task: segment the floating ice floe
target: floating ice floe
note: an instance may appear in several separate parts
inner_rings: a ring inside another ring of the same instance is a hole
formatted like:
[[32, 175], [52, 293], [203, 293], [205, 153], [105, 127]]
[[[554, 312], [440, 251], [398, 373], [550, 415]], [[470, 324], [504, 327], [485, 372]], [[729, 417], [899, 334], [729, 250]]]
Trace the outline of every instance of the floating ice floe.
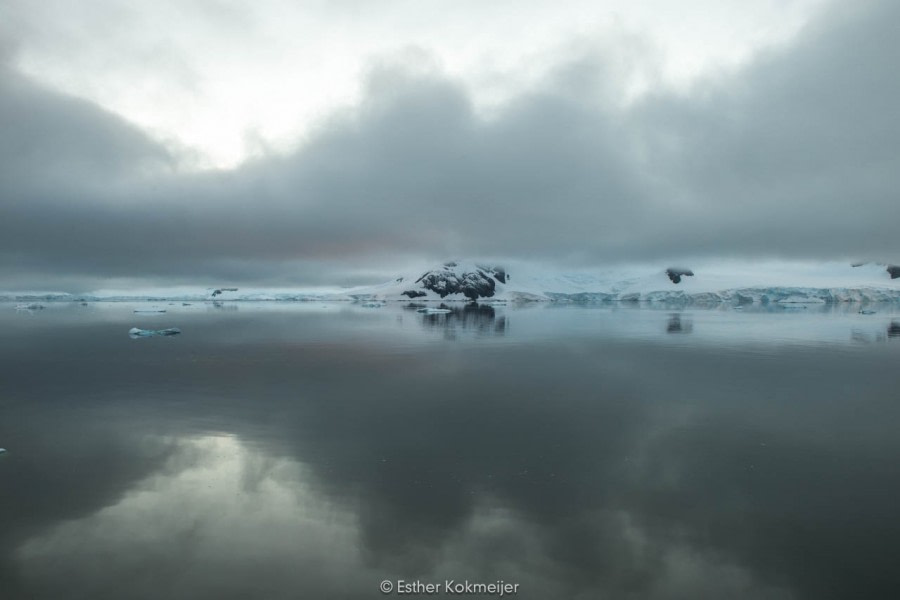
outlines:
[[134, 338], [139, 337], [164, 336], [170, 336], [180, 334], [181, 330], [178, 328], [171, 328], [156, 330], [148, 330], [137, 328], [130, 328], [129, 333], [130, 337]]
[[380, 308], [386, 305], [384, 304], [386, 303], [378, 302], [366, 302], [361, 305], [361, 306], [365, 308]]
[[452, 310], [443, 308], [439, 308], [425, 307], [426, 308], [421, 308], [417, 310], [417, 312], [427, 314], [447, 314], [452, 312]]
[[8, 451], [4, 448], [0, 448], [0, 456]]
[[19, 304], [15, 306], [16, 310], [38, 310], [46, 308], [42, 305], [37, 303], [32, 303], [28, 304]]
[[165, 313], [167, 309], [149, 308], [147, 309], [134, 309], [133, 313]]
[[871, 315], [876, 314], [876, 311], [874, 310], [863, 309], [859, 311], [859, 314], [867, 315]]

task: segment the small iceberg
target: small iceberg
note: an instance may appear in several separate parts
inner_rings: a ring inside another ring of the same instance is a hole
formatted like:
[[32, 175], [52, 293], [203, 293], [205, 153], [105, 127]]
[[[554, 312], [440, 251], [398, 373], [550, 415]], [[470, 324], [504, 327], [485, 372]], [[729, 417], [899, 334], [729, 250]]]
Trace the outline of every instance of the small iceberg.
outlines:
[[367, 308], [381, 308], [386, 305], [385, 304], [381, 302], [366, 302], [361, 305], [362, 307]]
[[448, 314], [452, 312], [452, 310], [444, 308], [440, 308], [424, 307], [426, 308], [421, 308], [417, 310], [417, 312], [427, 314]]
[[861, 309], [858, 314], [867, 315], [872, 315], [876, 314], [876, 310], [865, 309]]
[[0, 456], [8, 451], [4, 448], [0, 448]]
[[169, 336], [181, 334], [180, 328], [171, 328], [156, 330], [150, 330], [140, 329], [135, 327], [129, 330], [129, 336], [133, 338], [157, 336]]
[[33, 303], [29, 304], [19, 304], [15, 306], [16, 310], [40, 310], [46, 307], [42, 305], [37, 303]]
[[133, 313], [165, 313], [167, 309], [149, 308], [147, 309], [134, 309]]

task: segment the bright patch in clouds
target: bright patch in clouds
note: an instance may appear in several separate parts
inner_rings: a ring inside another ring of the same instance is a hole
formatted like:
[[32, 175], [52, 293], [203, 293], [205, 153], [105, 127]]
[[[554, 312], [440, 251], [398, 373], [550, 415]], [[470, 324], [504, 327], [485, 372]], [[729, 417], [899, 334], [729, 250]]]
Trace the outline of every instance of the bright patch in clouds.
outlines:
[[510, 98], [531, 88], [561, 63], [587, 53], [602, 54], [612, 66], [613, 101], [625, 102], [658, 87], [684, 89], [700, 77], [739, 65], [760, 50], [789, 40], [821, 5], [823, 0], [753, 2], [698, 0], [691, 2], [656, 1], [636, 3], [625, 0], [554, 2], [545, 1], [487, 2], [454, 0], [362, 2], [353, 0], [292, 2], [277, 0], [247, 4], [223, 0], [186, 3], [174, 0], [121, 3], [104, 0], [75, 4], [58, 0], [36, 3], [14, 0], [7, 5], [0, 33], [12, 39], [14, 66], [38, 81], [98, 104], [137, 124], [175, 151], [185, 168], [232, 167], [252, 157], [288, 151], [300, 144], [322, 118], [361, 101], [367, 72], [382, 61], [411, 62], [421, 68], [436, 69], [464, 85], [480, 114], [487, 115]]

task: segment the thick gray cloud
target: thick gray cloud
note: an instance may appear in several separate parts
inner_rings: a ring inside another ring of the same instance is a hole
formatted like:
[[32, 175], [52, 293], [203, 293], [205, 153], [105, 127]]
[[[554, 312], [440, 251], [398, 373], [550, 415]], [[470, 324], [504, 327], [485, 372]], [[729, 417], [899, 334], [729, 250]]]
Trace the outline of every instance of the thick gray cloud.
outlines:
[[225, 173], [179, 174], [170, 153], [126, 122], [94, 106], [36, 86], [10, 68], [0, 69], [0, 158], [2, 218], [0, 222], [0, 280], [7, 289], [57, 281], [89, 287], [110, 277], [149, 282], [350, 283], [378, 272], [390, 273], [398, 262], [460, 256], [531, 259], [588, 265], [627, 260], [668, 261], [676, 257], [715, 256], [826, 258], [896, 258], [895, 225], [900, 209], [895, 199], [900, 169], [900, 90], [892, 59], [900, 50], [892, 25], [900, 16], [896, 3], [882, 2], [850, 7], [833, 5], [790, 44], [767, 51], [741, 70], [697, 83], [689, 94], [655, 93], [625, 108], [609, 100], [621, 79], [604, 56], [589, 52], [575, 55], [488, 120], [478, 116], [463, 85], [440, 73], [409, 69], [400, 60], [371, 70], [361, 105], [324, 122], [306, 144], [290, 156], [265, 158]]

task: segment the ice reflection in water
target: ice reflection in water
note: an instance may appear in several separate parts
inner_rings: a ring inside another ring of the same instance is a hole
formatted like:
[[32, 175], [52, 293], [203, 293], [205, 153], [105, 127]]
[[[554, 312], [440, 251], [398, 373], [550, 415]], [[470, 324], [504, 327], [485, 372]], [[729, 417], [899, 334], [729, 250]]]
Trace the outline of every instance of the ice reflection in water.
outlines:
[[691, 333], [693, 330], [693, 324], [692, 320], [683, 318], [683, 315], [679, 313], [674, 313], [669, 316], [666, 332], [669, 333]]
[[[452, 311], [448, 313], [436, 314], [421, 314], [423, 324], [426, 328], [443, 330], [445, 338], [454, 340], [459, 332], [491, 336], [504, 336], [507, 328], [507, 317], [503, 315], [498, 316], [497, 311], [494, 307], [486, 304], [442, 304], [440, 307]], [[419, 305], [411, 304], [410, 308], [418, 308]]]
[[[638, 309], [456, 307], [449, 315], [425, 315], [390, 306], [377, 310], [270, 305], [236, 311], [172, 311], [182, 336], [132, 341], [123, 334], [136, 320], [130, 306], [50, 307], [37, 317], [0, 311], [5, 340], [0, 346], [0, 445], [11, 450], [0, 463], [0, 587], [4, 598], [378, 598], [382, 579], [516, 581], [522, 598], [796, 598], [891, 597], [900, 582], [891, 557], [900, 540], [895, 507], [900, 481], [892, 456], [900, 456], [898, 343], [852, 344], [852, 329], [896, 339], [897, 322], [885, 308], [877, 315], [691, 310], [692, 336], [668, 336], [673, 313], [684, 330], [685, 314]], [[453, 344], [431, 333], [456, 331]], [[508, 314], [517, 327], [497, 325]]]

